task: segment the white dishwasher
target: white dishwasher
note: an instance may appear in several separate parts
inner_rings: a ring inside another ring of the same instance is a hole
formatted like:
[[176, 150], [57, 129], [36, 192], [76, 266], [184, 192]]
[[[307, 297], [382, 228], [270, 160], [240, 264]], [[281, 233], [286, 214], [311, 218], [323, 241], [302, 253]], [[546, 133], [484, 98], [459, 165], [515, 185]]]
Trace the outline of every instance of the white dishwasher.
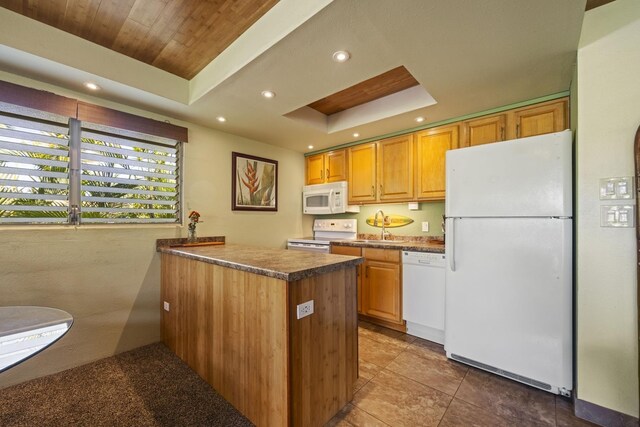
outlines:
[[437, 253], [403, 251], [402, 256], [403, 280], [403, 316], [407, 326], [407, 333], [419, 337], [444, 345], [445, 297], [445, 255]]

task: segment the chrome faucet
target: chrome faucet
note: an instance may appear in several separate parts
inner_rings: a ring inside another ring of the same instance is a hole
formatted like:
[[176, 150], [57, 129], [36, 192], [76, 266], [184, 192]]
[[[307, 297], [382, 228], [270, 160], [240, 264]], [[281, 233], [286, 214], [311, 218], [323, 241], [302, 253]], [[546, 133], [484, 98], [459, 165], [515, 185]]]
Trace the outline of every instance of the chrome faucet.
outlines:
[[388, 234], [385, 230], [385, 216], [382, 210], [378, 210], [375, 214], [374, 219], [373, 226], [377, 226], [378, 216], [378, 214], [380, 214], [382, 218], [382, 223], [381, 240], [385, 240], [386, 235]]

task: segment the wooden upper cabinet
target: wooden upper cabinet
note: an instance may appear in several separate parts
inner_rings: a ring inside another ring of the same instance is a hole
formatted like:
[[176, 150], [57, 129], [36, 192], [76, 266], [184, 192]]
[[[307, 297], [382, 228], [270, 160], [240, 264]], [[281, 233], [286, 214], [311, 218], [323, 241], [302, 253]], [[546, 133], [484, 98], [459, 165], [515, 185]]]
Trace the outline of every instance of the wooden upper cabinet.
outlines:
[[445, 198], [445, 156], [447, 151], [459, 147], [459, 124], [436, 127], [416, 133], [416, 198], [419, 200], [440, 200]]
[[378, 142], [377, 153], [377, 174], [379, 190], [378, 197], [379, 201], [389, 201], [410, 200], [414, 197], [413, 152], [414, 148], [413, 143], [413, 134], [410, 134], [385, 140]]
[[350, 204], [354, 204], [366, 202], [372, 202], [376, 201], [376, 143], [367, 143], [348, 148], [348, 187], [349, 195], [348, 200]]
[[568, 102], [566, 98], [517, 109], [513, 111], [513, 121], [512, 138], [520, 138], [545, 134], [564, 130], [568, 128]]
[[330, 182], [343, 181], [347, 179], [346, 169], [347, 165], [346, 158], [346, 150], [342, 150], [332, 151], [325, 154], [325, 164], [326, 174], [325, 176], [326, 182]]
[[474, 146], [506, 140], [506, 114], [493, 115], [495, 116], [482, 117], [475, 119], [465, 121], [462, 125], [462, 136], [460, 146], [465, 147]]
[[319, 184], [324, 183], [324, 154], [317, 154], [315, 155], [306, 157], [306, 185]]
[[337, 150], [322, 154], [318, 154], [306, 157], [306, 184], [309, 185], [326, 183], [346, 180], [346, 150]]

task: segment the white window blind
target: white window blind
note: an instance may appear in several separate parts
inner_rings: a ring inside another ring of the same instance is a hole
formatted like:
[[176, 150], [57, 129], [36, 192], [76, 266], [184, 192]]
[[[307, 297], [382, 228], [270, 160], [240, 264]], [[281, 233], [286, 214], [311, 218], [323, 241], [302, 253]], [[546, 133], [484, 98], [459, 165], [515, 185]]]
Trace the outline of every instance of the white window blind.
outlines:
[[[163, 139], [162, 141], [141, 139], [120, 135], [108, 134], [83, 128], [81, 142], [81, 223], [156, 223], [169, 222], [174, 223], [180, 221], [179, 201], [179, 167], [178, 156], [180, 146], [178, 142]], [[141, 138], [145, 135], [137, 134]]]
[[68, 223], [69, 190], [69, 137], [68, 126], [9, 114], [0, 113], [0, 223]]

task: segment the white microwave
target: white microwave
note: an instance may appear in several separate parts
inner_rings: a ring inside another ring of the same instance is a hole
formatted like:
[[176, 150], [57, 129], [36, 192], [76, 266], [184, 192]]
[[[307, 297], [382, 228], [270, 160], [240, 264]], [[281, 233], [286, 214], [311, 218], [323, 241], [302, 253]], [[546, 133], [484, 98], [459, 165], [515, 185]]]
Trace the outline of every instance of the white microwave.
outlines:
[[348, 196], [348, 189], [346, 180], [337, 182], [325, 184], [309, 185], [303, 187], [303, 213], [316, 215], [327, 214], [335, 214], [349, 212], [359, 212], [359, 206], [347, 206]]

